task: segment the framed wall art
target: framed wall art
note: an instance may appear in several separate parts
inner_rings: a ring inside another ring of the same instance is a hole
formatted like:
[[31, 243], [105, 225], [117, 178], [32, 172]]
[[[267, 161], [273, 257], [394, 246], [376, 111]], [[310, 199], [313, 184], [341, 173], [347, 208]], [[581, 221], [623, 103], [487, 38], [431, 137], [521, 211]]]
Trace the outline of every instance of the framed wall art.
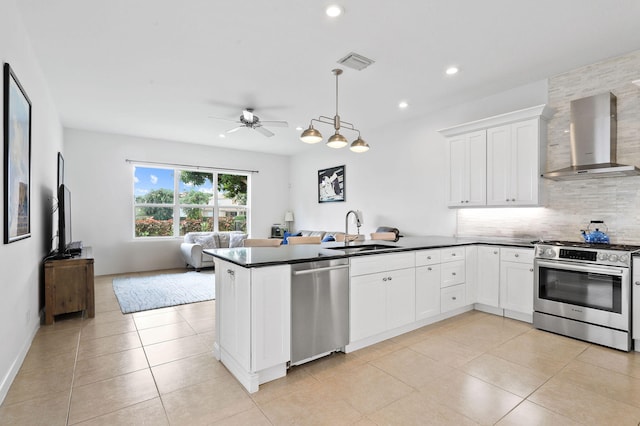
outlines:
[[345, 166], [343, 165], [318, 171], [318, 203], [331, 202], [336, 202], [345, 201]]
[[30, 237], [30, 207], [31, 129], [31, 103], [26, 93], [8, 63], [4, 63], [4, 243], [6, 244]]

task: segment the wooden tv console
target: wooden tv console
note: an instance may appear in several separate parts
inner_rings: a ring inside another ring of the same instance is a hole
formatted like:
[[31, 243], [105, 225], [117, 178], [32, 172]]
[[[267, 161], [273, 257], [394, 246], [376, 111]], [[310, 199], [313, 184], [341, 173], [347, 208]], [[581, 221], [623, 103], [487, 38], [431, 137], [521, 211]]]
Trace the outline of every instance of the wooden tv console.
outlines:
[[66, 259], [49, 259], [44, 262], [45, 296], [45, 325], [53, 324], [55, 315], [86, 310], [87, 316], [91, 318], [95, 316], [94, 277], [94, 260], [91, 247], [84, 247], [80, 255]]

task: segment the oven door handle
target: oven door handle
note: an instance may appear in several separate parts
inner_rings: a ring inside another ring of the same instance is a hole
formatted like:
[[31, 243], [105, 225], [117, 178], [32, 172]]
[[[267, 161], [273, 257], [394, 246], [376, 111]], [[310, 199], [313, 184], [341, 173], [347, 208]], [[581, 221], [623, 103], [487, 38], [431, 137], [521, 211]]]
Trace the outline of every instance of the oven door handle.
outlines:
[[537, 268], [542, 267], [546, 267], [565, 270], [608, 275], [624, 276], [625, 268], [588, 265], [584, 265], [577, 263], [570, 263], [550, 261], [536, 259], [535, 264]]

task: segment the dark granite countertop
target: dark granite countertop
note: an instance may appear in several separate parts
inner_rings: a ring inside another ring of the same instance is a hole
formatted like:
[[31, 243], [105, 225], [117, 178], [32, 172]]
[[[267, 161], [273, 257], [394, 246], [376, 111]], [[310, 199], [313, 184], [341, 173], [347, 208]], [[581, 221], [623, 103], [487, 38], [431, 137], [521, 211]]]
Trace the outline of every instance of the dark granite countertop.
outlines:
[[380, 241], [369, 240], [352, 244], [355, 245], [384, 245], [390, 247], [382, 249], [351, 253], [340, 249], [345, 244], [333, 242], [316, 245], [284, 245], [277, 247], [225, 248], [219, 249], [205, 249], [204, 252], [217, 258], [231, 262], [240, 266], [250, 268], [324, 260], [367, 255], [383, 254], [466, 245], [495, 245], [533, 248], [531, 240], [504, 238], [481, 238], [467, 237], [463, 238], [436, 236], [423, 236], [421, 237], [401, 237], [398, 242]]

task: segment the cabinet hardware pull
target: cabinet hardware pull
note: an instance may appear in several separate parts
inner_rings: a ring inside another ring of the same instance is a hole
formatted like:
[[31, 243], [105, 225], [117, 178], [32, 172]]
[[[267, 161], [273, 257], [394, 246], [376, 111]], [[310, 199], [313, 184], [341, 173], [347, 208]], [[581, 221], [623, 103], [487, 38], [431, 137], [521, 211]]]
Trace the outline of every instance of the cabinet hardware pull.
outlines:
[[517, 200], [514, 198], [513, 197], [511, 201], [515, 202]]
[[513, 255], [517, 258], [518, 256], [519, 258], [519, 254], [515, 253], [517, 254]]
[[227, 269], [227, 273], [232, 276], [236, 275], [235, 274], [235, 271], [230, 269]]
[[529, 271], [532, 272], [533, 272], [533, 268], [530, 268]]
[[454, 272], [452, 272], [452, 275], [454, 276], [457, 274]]
[[[427, 268], [428, 271], [432, 271], [432, 268], [430, 267]], [[637, 282], [636, 285], [639, 285]]]
[[387, 281], [387, 277], [383, 277], [382, 281], [383, 279], [383, 282], [385, 282]]
[[391, 281], [392, 279], [392, 277], [388, 277], [388, 280]]
[[494, 251], [493, 254], [497, 255], [498, 253], [498, 251]]
[[509, 202], [509, 201], [508, 197], [505, 201], [508, 202]]
[[635, 285], [640, 286], [640, 281], [636, 281], [635, 284]]
[[456, 300], [456, 297], [454, 296], [453, 295], [452, 300]]
[[452, 253], [451, 256], [455, 257], [456, 255], [456, 253]]
[[427, 259], [430, 260], [431, 260], [431, 256], [427, 256]]

